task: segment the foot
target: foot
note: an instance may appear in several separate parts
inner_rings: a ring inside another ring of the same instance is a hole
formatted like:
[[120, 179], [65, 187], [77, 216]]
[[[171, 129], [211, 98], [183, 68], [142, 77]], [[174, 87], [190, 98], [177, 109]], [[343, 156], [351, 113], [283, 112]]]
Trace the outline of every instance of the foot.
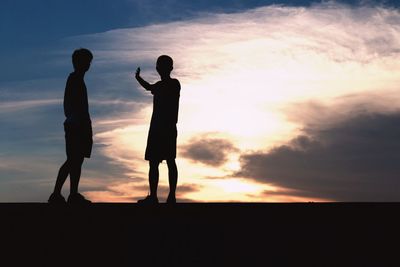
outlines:
[[137, 201], [139, 202], [136, 203], [141, 204], [149, 204], [151, 205], [158, 204], [158, 199], [159, 198], [155, 197], [149, 195], [145, 198]]
[[66, 204], [66, 201], [64, 197], [59, 193], [52, 193], [49, 198], [48, 201], [49, 204], [61, 205]]
[[78, 193], [74, 194], [70, 194], [68, 198], [68, 204], [69, 204], [86, 205], [91, 203], [91, 201], [84, 198], [84, 196]]
[[166, 202], [168, 204], [176, 204], [176, 199], [175, 195], [169, 194]]

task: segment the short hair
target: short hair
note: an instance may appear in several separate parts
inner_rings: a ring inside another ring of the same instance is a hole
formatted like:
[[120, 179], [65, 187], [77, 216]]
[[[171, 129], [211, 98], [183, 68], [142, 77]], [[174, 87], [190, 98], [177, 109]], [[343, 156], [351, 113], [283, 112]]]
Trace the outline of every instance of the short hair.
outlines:
[[82, 48], [75, 50], [72, 55], [72, 62], [75, 69], [83, 63], [90, 61], [93, 59], [93, 55], [90, 50], [89, 50], [85, 48]]
[[162, 55], [158, 57], [156, 65], [160, 67], [172, 71], [173, 67], [173, 60], [170, 56], [166, 55]]

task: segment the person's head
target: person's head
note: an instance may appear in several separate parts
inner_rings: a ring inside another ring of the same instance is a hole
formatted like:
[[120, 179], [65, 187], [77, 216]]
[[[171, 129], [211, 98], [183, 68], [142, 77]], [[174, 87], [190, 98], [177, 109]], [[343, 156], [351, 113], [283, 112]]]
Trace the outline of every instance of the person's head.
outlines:
[[170, 74], [173, 69], [173, 62], [172, 58], [166, 55], [162, 55], [158, 57], [156, 65], [157, 72], [162, 76], [170, 75]]
[[89, 70], [91, 62], [93, 58], [93, 54], [90, 51], [90, 50], [84, 48], [80, 48], [80, 49], [75, 50], [72, 55], [72, 61], [75, 71], [81, 72], [85, 72]]

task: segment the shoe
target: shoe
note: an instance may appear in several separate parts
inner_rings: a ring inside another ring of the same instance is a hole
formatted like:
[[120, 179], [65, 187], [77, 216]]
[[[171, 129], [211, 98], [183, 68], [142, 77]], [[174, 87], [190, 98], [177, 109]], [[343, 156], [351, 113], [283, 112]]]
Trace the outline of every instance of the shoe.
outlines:
[[176, 199], [175, 195], [173, 195], [169, 194], [166, 202], [168, 204], [176, 204]]
[[146, 204], [152, 205], [160, 203], [158, 202], [158, 198], [157, 197], [153, 197], [149, 195], [145, 198], [137, 201], [138, 204], [144, 204], [148, 205]]
[[69, 194], [68, 200], [68, 204], [69, 204], [86, 205], [92, 203], [91, 201], [84, 198], [84, 196], [78, 193], [70, 195]]
[[66, 204], [66, 200], [65, 199], [61, 194], [57, 193], [52, 193], [49, 198], [48, 201], [49, 204], [60, 205]]

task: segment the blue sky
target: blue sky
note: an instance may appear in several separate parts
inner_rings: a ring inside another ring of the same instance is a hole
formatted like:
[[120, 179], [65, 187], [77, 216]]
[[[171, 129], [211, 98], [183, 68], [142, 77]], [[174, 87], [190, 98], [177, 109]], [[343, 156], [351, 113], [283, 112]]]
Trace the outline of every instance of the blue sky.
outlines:
[[[350, 113], [361, 106], [368, 106], [368, 112], [380, 115], [383, 121], [396, 121], [397, 101], [390, 104], [391, 109], [385, 110], [371, 100], [370, 93], [382, 85], [382, 93], [376, 93], [385, 102], [397, 88], [393, 85], [397, 80], [394, 70], [387, 70], [397, 58], [398, 1], [326, 1], [322, 3], [315, 1], [238, 1], [108, 1], [102, 0], [80, 1], [19, 1], [5, 0], [0, 3], [0, 52], [2, 63], [0, 74], [0, 161], [0, 201], [45, 201], [52, 189], [58, 168], [65, 158], [64, 151], [62, 97], [66, 77], [71, 70], [70, 55], [78, 47], [91, 48], [95, 55], [93, 66], [86, 79], [89, 90], [91, 115], [94, 119], [96, 132], [93, 158], [85, 162], [81, 190], [97, 201], [132, 201], [146, 193], [146, 163], [139, 152], [144, 146], [132, 144], [133, 150], [120, 152], [126, 145], [125, 138], [131, 137], [136, 143], [144, 142], [151, 98], [139, 89], [131, 74], [140, 65], [146, 78], [155, 82], [154, 61], [158, 53], [166, 52], [182, 56], [182, 62], [177, 62], [176, 71], [188, 85], [182, 99], [194, 107], [199, 104], [194, 99], [202, 96], [194, 89], [202, 85], [218, 89], [225, 80], [208, 76], [205, 69], [193, 69], [199, 61], [190, 59], [190, 53], [199, 57], [210, 55], [210, 63], [197, 65], [228, 76], [231, 70], [228, 62], [232, 60], [225, 50], [213, 57], [212, 51], [224, 48], [235, 50], [247, 40], [243, 35], [249, 26], [248, 39], [257, 41], [262, 37], [255, 26], [247, 25], [246, 21], [266, 27], [273, 24], [266, 15], [283, 22], [282, 32], [288, 32], [298, 39], [284, 39], [276, 28], [270, 28], [274, 36], [264, 42], [269, 45], [277, 63], [291, 53], [297, 63], [302, 62], [304, 53], [308, 53], [311, 58], [322, 51], [343, 69], [348, 68], [361, 77], [377, 71], [380, 75], [367, 86], [349, 78], [343, 80], [354, 85], [346, 90], [338, 83], [335, 93], [295, 98], [276, 107], [276, 114], [264, 113], [273, 121], [285, 116], [286, 125], [271, 133], [268, 127], [260, 126], [260, 134], [246, 143], [229, 124], [219, 128], [210, 123], [204, 131], [187, 126], [187, 135], [182, 135], [182, 157], [188, 159], [180, 164], [186, 168], [199, 169], [196, 177], [206, 177], [214, 187], [207, 189], [207, 183], [195, 179], [182, 181], [181, 199], [201, 201], [269, 201], [265, 194], [276, 201], [328, 200], [394, 200], [397, 191], [385, 195], [385, 191], [375, 192], [369, 187], [351, 199], [352, 191], [343, 190], [347, 185], [339, 183], [329, 176], [326, 182], [311, 178], [304, 178], [304, 183], [293, 182], [292, 176], [271, 167], [265, 170], [264, 165], [279, 166], [278, 158], [283, 158], [301, 173], [302, 169], [292, 161], [290, 153], [285, 154], [285, 144], [295, 147], [297, 140], [307, 137], [340, 142], [342, 137], [333, 129], [353, 125], [368, 133], [363, 112], [358, 118], [346, 115], [326, 116], [332, 125], [315, 127], [315, 114], [336, 114], [335, 108], [338, 104]], [[350, 30], [345, 27], [348, 22], [360, 27], [376, 19], [391, 34], [386, 41], [371, 24], [371, 39], [366, 35], [350, 41]], [[272, 44], [277, 40], [289, 46], [304, 37], [300, 44], [305, 47], [312, 41], [316, 44], [298, 53], [272, 48]], [[328, 37], [320, 33], [306, 32], [301, 26], [303, 20], [318, 30], [321, 26], [332, 25], [336, 36]], [[159, 37], [182, 46], [181, 50], [165, 49], [151, 38]], [[317, 145], [310, 143], [307, 151], [332, 155], [350, 152], [336, 151], [320, 151]], [[385, 174], [386, 184], [393, 188], [393, 173], [398, 169], [394, 167]], [[230, 188], [222, 199], [215, 196], [218, 186]], [[306, 115], [296, 115], [291, 109], [300, 103]], [[351, 62], [364, 62], [365, 66], [355, 70], [353, 65], [347, 63], [349, 57]], [[207, 157], [227, 164], [215, 166], [208, 164]], [[345, 104], [336, 98], [355, 96]], [[351, 47], [356, 41], [358, 45], [365, 43], [365, 50]], [[286, 14], [301, 15], [294, 23]], [[315, 162], [315, 156], [305, 153], [302, 157]], [[367, 142], [364, 146], [379, 151], [378, 146]], [[267, 104], [251, 98], [252, 106]], [[201, 29], [207, 29], [211, 32], [202, 39]], [[190, 118], [183, 117], [183, 123], [189, 126]], [[350, 178], [351, 183], [359, 186], [359, 180]], [[332, 170], [329, 163], [320, 172]], [[225, 184], [226, 176], [237, 177]], [[396, 162], [397, 156], [390, 154], [391, 162]], [[163, 183], [160, 190], [165, 193], [167, 184]], [[365, 135], [365, 140], [374, 140], [374, 136]], [[282, 188], [280, 196], [272, 188]], [[225, 64], [227, 68], [220, 68], [215, 64]], [[276, 143], [261, 141], [264, 137]], [[337, 66], [330, 69], [340, 74]], [[281, 87], [282, 81], [278, 80], [274, 84]], [[271, 66], [257, 62], [269, 70]], [[125, 127], [137, 123], [138, 128]], [[248, 129], [255, 125], [243, 123]], [[335, 44], [330, 43], [332, 38], [339, 41]], [[327, 186], [338, 189], [333, 193]], [[273, 4], [284, 8], [270, 8]], [[185, 62], [192, 62], [192, 70]], [[380, 122], [370, 118], [371, 124]], [[323, 57], [315, 59], [318, 65]], [[318, 79], [312, 79], [312, 88]], [[248, 188], [248, 192], [236, 188]], [[367, 89], [355, 90], [356, 86]], [[342, 177], [349, 174], [343, 170]], [[299, 71], [293, 67], [292, 73]], [[335, 48], [328, 51], [327, 46]]]

